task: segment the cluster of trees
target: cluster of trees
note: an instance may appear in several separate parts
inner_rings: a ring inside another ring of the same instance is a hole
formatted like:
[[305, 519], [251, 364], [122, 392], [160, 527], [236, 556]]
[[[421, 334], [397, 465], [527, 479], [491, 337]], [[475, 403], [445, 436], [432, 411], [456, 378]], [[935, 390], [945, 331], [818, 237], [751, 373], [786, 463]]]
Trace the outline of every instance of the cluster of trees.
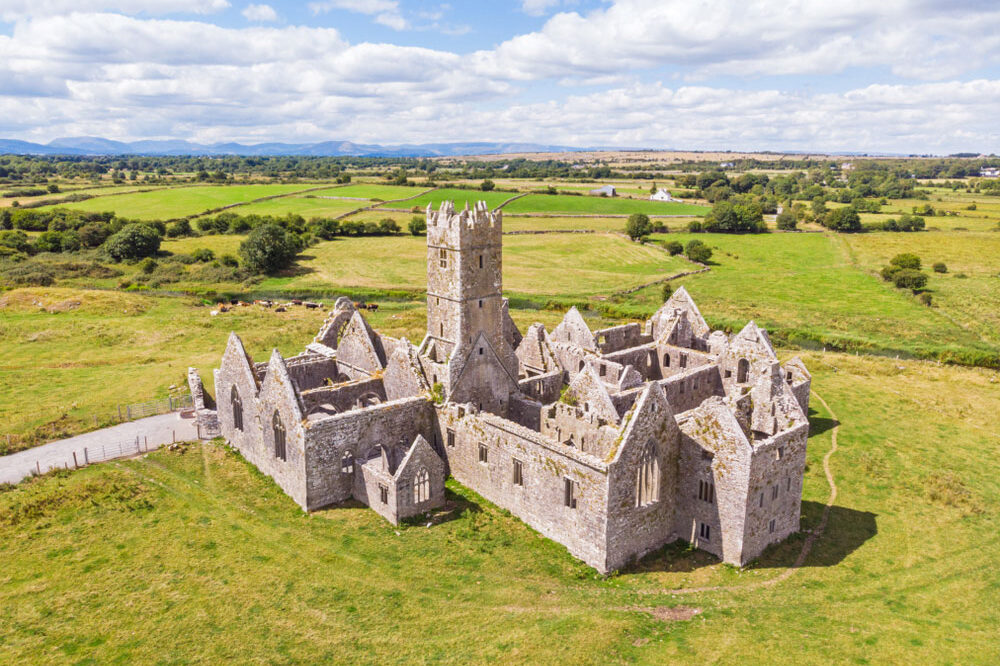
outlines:
[[763, 216], [763, 209], [759, 203], [744, 195], [739, 195], [715, 203], [712, 209], [705, 217], [702, 227], [704, 231], [714, 233], [762, 233], [767, 231]]
[[[921, 301], [928, 306], [932, 304], [931, 294], [921, 292], [927, 284], [928, 278], [927, 274], [921, 271], [922, 264], [921, 260], [917, 255], [910, 253], [902, 253], [893, 257], [888, 264], [881, 271], [881, 276], [885, 281], [890, 282], [897, 288], [910, 290], [915, 294], [920, 294]], [[944, 264], [940, 262], [934, 265], [934, 270], [940, 272], [948, 271]]]

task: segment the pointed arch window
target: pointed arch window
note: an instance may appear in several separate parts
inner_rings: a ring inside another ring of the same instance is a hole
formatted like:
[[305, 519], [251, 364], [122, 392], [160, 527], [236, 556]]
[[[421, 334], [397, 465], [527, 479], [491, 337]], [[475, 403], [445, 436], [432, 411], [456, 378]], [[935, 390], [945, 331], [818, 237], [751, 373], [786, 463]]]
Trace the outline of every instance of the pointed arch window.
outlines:
[[737, 370], [737, 383], [744, 383], [748, 380], [749, 366], [749, 362], [746, 358], [739, 359]]
[[352, 452], [348, 451], [343, 454], [342, 460], [342, 469], [341, 467], [342, 474], [354, 474], [354, 457]]
[[418, 472], [414, 480], [413, 490], [414, 504], [419, 504], [428, 500], [430, 495], [429, 471], [425, 468], [421, 468]]
[[279, 413], [275, 410], [272, 420], [272, 425], [274, 440], [274, 449], [275, 457], [283, 461], [286, 461], [286, 432], [285, 427], [282, 422]]
[[231, 390], [231, 405], [234, 428], [239, 431], [243, 431], [243, 410], [242, 401], [237, 388], [234, 384]]
[[654, 442], [648, 442], [639, 460], [639, 465], [637, 471], [636, 494], [636, 506], [641, 507], [656, 503], [659, 499], [659, 467]]

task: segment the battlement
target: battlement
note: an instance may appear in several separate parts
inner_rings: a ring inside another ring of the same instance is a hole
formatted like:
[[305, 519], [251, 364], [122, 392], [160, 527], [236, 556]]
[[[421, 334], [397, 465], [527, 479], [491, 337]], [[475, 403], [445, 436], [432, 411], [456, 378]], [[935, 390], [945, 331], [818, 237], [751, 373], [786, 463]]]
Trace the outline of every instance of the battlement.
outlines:
[[499, 243], [502, 235], [502, 212], [498, 210], [490, 211], [485, 201], [478, 201], [471, 210], [467, 203], [461, 211], [456, 212], [453, 201], [442, 201], [438, 210], [434, 210], [431, 204], [428, 204], [426, 211], [428, 242], [433, 245], [463, 246]]

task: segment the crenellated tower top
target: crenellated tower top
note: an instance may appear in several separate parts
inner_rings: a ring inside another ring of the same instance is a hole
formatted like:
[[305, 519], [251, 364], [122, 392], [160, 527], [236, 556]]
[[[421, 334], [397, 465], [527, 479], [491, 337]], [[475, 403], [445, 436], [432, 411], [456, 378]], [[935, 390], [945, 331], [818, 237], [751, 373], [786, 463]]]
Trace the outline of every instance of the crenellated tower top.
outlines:
[[477, 201], [471, 210], [467, 202], [462, 211], [456, 212], [453, 202], [449, 200], [441, 203], [439, 209], [435, 211], [430, 203], [426, 208], [428, 244], [456, 248], [478, 247], [500, 243], [502, 232], [502, 212], [498, 210], [490, 211], [485, 201]]

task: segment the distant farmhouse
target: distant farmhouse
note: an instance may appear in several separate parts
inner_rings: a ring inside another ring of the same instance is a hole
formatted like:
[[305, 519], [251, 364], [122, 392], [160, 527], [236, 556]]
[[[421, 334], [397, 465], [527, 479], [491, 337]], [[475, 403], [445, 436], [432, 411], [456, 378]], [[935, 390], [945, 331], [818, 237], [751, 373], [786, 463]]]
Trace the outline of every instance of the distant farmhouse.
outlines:
[[650, 195], [649, 200], [654, 201], [677, 202], [682, 202], [682, 200], [673, 197], [667, 190], [663, 188], [659, 188], [654, 194]]
[[611, 185], [604, 185], [602, 187], [590, 190], [589, 193], [591, 195], [613, 197], [617, 196], [616, 188]]
[[224, 437], [307, 512], [355, 498], [394, 523], [444, 504], [447, 475], [510, 512], [602, 573], [615, 570], [678, 538], [739, 566], [799, 530], [811, 377], [799, 358], [780, 364], [766, 332], [751, 322], [735, 335], [711, 330], [688, 293], [681, 287], [648, 321], [592, 330], [574, 307], [551, 332], [536, 323], [522, 335], [511, 319], [502, 290], [502, 214], [481, 203], [457, 212], [449, 201], [437, 211], [427, 208], [427, 330], [419, 345], [376, 333], [348, 298], [340, 298], [313, 342], [301, 354], [286, 359], [275, 349], [267, 362], [254, 362], [234, 332], [215, 375], [219, 422]]
[[994, 167], [983, 167], [980, 171], [979, 176], [985, 178], [996, 178], [1000, 177], [1000, 168]]

